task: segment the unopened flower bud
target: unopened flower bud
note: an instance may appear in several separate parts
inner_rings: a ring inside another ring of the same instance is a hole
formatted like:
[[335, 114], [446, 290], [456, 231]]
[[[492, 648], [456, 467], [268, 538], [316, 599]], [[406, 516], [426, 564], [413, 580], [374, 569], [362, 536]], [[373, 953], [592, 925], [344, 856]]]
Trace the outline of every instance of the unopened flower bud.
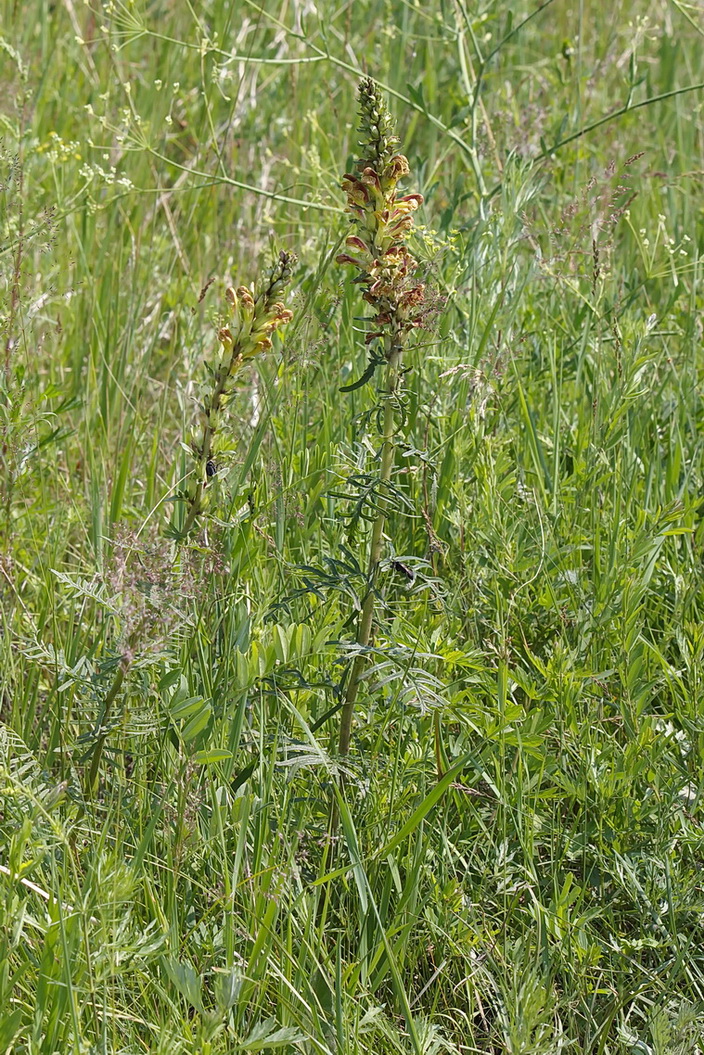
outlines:
[[288, 323], [293, 317], [293, 311], [289, 309], [281, 302], [275, 302], [271, 307], [272, 316], [277, 325], [283, 325]]

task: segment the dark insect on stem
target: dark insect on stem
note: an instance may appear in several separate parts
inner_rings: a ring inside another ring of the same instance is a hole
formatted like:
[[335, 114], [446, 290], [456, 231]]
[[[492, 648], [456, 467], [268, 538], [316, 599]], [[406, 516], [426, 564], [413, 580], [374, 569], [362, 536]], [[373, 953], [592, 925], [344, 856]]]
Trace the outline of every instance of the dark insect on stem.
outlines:
[[392, 569], [405, 577], [411, 583], [415, 581], [415, 572], [410, 568], [408, 566], [397, 560], [393, 559], [390, 563]]
[[206, 476], [210, 479], [216, 475], [218, 471], [218, 467], [215, 462], [210, 458], [206, 463]]

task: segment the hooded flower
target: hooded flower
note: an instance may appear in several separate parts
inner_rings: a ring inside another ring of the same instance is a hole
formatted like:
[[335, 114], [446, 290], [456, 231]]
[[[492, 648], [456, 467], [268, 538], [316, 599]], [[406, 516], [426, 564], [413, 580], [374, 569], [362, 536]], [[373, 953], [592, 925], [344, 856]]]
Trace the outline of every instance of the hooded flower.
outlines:
[[355, 267], [359, 273], [357, 280], [364, 288], [363, 297], [376, 310], [373, 320], [377, 328], [367, 335], [367, 342], [389, 335], [393, 344], [407, 331], [422, 322], [424, 286], [415, 282], [416, 262], [404, 243], [413, 226], [413, 214], [424, 201], [418, 192], [396, 197], [397, 183], [410, 172], [407, 158], [396, 151], [399, 141], [394, 133], [393, 120], [374, 81], [367, 77], [359, 87], [361, 145], [364, 154], [357, 164], [357, 173], [345, 173], [342, 183], [353, 232], [346, 240], [346, 251], [337, 257], [337, 262]]

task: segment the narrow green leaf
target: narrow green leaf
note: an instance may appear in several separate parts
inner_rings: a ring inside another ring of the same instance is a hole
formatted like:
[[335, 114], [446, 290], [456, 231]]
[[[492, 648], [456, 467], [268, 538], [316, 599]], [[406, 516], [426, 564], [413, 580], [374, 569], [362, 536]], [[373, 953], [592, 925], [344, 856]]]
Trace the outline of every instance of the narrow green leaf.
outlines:
[[397, 847], [414, 831], [429, 812], [436, 804], [459, 774], [474, 757], [474, 753], [470, 752], [464, 755], [440, 780], [417, 808], [395, 836], [376, 852], [375, 859], [383, 858]]

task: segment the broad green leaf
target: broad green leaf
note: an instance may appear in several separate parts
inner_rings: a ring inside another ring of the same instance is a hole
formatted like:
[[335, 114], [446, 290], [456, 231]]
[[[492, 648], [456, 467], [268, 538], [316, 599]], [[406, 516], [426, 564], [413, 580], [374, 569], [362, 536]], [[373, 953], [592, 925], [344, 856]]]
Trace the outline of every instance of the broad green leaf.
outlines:
[[196, 752], [193, 757], [193, 761], [199, 764], [205, 765], [225, 761], [232, 758], [232, 752], [225, 749], [213, 748], [211, 749], [206, 749]]

